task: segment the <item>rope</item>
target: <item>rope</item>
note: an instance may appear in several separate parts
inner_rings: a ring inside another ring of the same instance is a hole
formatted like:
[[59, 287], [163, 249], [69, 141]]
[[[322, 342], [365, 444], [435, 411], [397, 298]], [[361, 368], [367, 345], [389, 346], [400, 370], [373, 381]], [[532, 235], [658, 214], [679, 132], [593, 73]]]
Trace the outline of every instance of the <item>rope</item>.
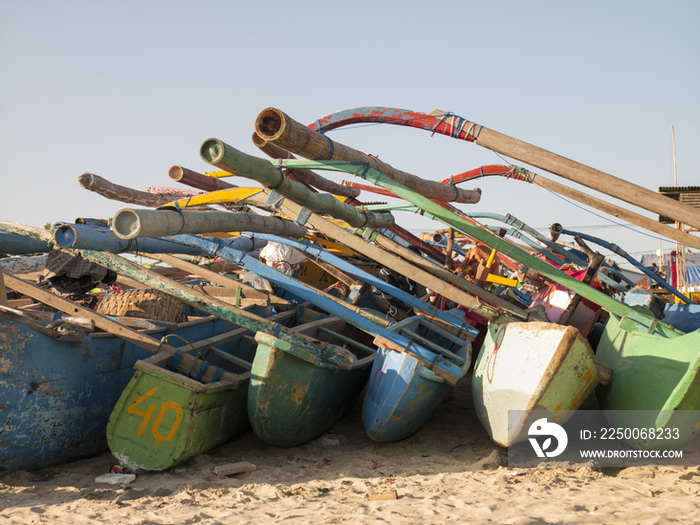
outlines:
[[330, 150], [329, 148], [329, 152], [328, 156], [323, 160], [331, 160], [333, 156], [334, 152], [334, 144], [333, 142], [328, 136], [324, 135], [322, 136], [326, 137], [329, 142]]
[[220, 379], [224, 371], [222, 368], [216, 367], [215, 368], [215, 372], [212, 378], [212, 383], [218, 382]]
[[203, 377], [210, 365], [210, 363], [206, 361], [204, 361], [200, 367], [200, 368], [197, 375], [196, 380], [201, 382], [201, 381]]
[[371, 167], [369, 163], [365, 163], [363, 170], [359, 175], [361, 178], [366, 180], [366, 175], [370, 168]]
[[448, 112], [442, 115], [440, 119], [431, 129], [431, 137], [434, 135], [437, 130], [437, 129], [442, 122], [449, 116], [455, 116], [454, 113]]
[[170, 360], [169, 365], [168, 363], [167, 369], [173, 372], [178, 372], [177, 368], [183, 351], [178, 349], [173, 355]]
[[[179, 213], [182, 221], [182, 225], [180, 229], [174, 234], [176, 235], [180, 234], [184, 229], [186, 225], [185, 219], [181, 209], [178, 201], [174, 201], [174, 207], [169, 206], [161, 209], [163, 210], [170, 211], [174, 211]], [[188, 198], [185, 204], [185, 208], [190, 203], [191, 197]]]

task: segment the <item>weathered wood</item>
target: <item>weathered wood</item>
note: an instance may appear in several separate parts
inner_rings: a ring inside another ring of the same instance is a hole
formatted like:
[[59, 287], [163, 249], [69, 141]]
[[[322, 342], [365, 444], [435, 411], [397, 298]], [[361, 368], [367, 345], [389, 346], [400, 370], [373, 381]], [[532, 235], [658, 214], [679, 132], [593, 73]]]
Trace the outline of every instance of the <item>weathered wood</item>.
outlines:
[[[215, 271], [205, 268], [200, 265], [196, 265], [168, 254], [161, 254], [156, 256], [157, 259], [176, 268], [198, 276], [226, 288], [240, 289], [243, 296], [249, 298], [265, 298], [272, 304], [278, 308], [288, 308], [290, 305], [288, 301], [270, 294], [264, 291], [258, 290], [251, 286], [220, 274]], [[224, 263], [214, 263], [213, 268], [217, 268], [231, 263], [226, 262]], [[209, 293], [210, 288], [205, 288]]]
[[257, 467], [253, 464], [246, 462], [239, 462], [237, 463], [230, 463], [221, 465], [217, 465], [214, 469], [214, 473], [220, 476], [229, 476], [237, 474], [255, 471]]
[[[593, 279], [600, 268], [605, 259], [603, 255], [597, 252], [595, 252], [589, 259], [589, 264], [585, 275], [581, 281], [585, 284], [590, 284]], [[558, 320], [558, 324], [564, 325], [568, 324], [575, 311], [582, 299], [581, 294], [576, 294], [571, 300], [569, 304]]]
[[78, 180], [81, 187], [99, 194], [109, 199], [136, 205], [157, 208], [174, 200], [162, 196], [136, 190], [115, 184], [97, 175], [87, 172], [78, 176]]
[[[309, 226], [328, 236], [341, 242], [352, 249], [403, 275], [410, 275], [411, 279], [464, 306], [475, 311], [480, 315], [490, 320], [525, 320], [531, 318], [530, 314], [499, 298], [475, 286], [467, 280], [458, 277], [390, 239], [380, 234], [373, 238], [375, 244], [368, 242], [318, 215], [312, 213], [307, 222]], [[286, 214], [293, 217], [301, 212], [302, 206], [288, 199], [283, 199], [279, 208]], [[262, 196], [252, 196], [251, 200], [259, 204], [270, 191], [266, 190]], [[452, 285], [451, 282], [459, 282], [461, 287], [468, 288], [471, 295]], [[478, 296], [501, 310], [485, 305], [473, 296]], [[408, 264], [402, 257], [419, 264]], [[376, 244], [387, 246], [386, 250]]]
[[447, 241], [446, 252], [445, 268], [450, 271], [452, 267], [452, 262], [454, 242], [454, 229], [449, 227], [449, 232]]
[[263, 139], [288, 151], [294, 152], [311, 160], [337, 160], [354, 161], [366, 163], [400, 183], [419, 192], [424, 196], [448, 202], [453, 201], [464, 203], [476, 203], [480, 201], [481, 190], [464, 190], [453, 186], [447, 187], [437, 182], [427, 181], [409, 173], [397, 169], [375, 158], [371, 157], [338, 142], [332, 141], [326, 136], [313, 130], [294, 120], [278, 109], [269, 107], [258, 113], [255, 123], [255, 132]]
[[181, 166], [175, 165], [170, 168], [168, 174], [170, 179], [192, 187], [207, 191], [216, 191], [222, 189], [238, 187], [215, 177], [211, 177]]
[[620, 207], [546, 178], [541, 175], [528, 172], [532, 183], [561, 195], [572, 199], [617, 218], [621, 219], [678, 242], [700, 249], [700, 238], [685, 232], [665, 225], [657, 221]]
[[[472, 140], [479, 145], [555, 174], [564, 178], [657, 214], [669, 217], [686, 224], [700, 229], [700, 211], [648, 189], [583, 164], [558, 155], [544, 149], [457, 117], [450, 116], [444, 119], [444, 123], [454, 128], [456, 132], [454, 136], [468, 135], [467, 130], [478, 129]], [[431, 115], [444, 115], [444, 111], [434, 110]]]
[[359, 284], [356, 280], [346, 274], [331, 264], [327, 263], [312, 255], [307, 254], [307, 257], [314, 263], [334, 277], [339, 281], [349, 287], [355, 286]]
[[[322, 191], [345, 197], [358, 197], [361, 191], [358, 189], [338, 184], [323, 177], [310, 170], [304, 169], [287, 169], [282, 171], [287, 177], [291, 173], [305, 183]], [[273, 144], [266, 141], [256, 133], [253, 133], [252, 140], [256, 147], [273, 159], [295, 159], [296, 157], [287, 151]]]
[[8, 302], [5, 287], [4, 278], [2, 268], [0, 265], [0, 306], [8, 306]]
[[[150, 352], [163, 351], [173, 355], [177, 349], [167, 344], [162, 343], [154, 338], [138, 332], [120, 324], [102, 315], [52, 293], [46, 291], [22, 280], [8, 275], [7, 279], [10, 287], [41, 302], [70, 315], [77, 315], [95, 321], [95, 326]], [[204, 362], [194, 357], [183, 354], [181, 361], [182, 369], [187, 370]], [[237, 384], [238, 379], [236, 375], [224, 371], [221, 377], [221, 381], [227, 381]], [[204, 375], [203, 381], [211, 381], [214, 373], [213, 369]]]
[[119, 237], [123, 239], [131, 239], [141, 237], [160, 237], [188, 233], [208, 233], [242, 231], [261, 232], [287, 236], [294, 238], [303, 238], [308, 232], [304, 226], [276, 217], [250, 214], [212, 211], [200, 212], [170, 208], [162, 210], [145, 210], [124, 208], [116, 212], [112, 220], [111, 229]]

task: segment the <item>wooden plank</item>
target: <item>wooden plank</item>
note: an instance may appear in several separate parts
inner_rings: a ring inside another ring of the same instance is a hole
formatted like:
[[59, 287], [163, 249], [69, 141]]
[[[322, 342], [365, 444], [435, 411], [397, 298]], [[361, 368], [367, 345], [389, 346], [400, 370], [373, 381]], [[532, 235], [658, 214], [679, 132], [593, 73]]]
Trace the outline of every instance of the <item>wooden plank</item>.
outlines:
[[[269, 303], [277, 307], [288, 308], [290, 304], [285, 300], [257, 289], [249, 285], [245, 284], [205, 268], [200, 265], [196, 265], [168, 254], [160, 254], [153, 256], [157, 259], [176, 268], [180, 269], [201, 277], [209, 281], [228, 289], [240, 289], [246, 298], [259, 298], [264, 297], [268, 298]], [[205, 289], [211, 296], [219, 292], [211, 292], [212, 287], [205, 287]]]
[[[311, 227], [356, 251], [403, 275], [410, 275], [413, 280], [456, 302], [476, 311], [480, 315], [490, 320], [505, 320], [509, 319], [519, 321], [531, 318], [530, 314], [515, 307], [510, 303], [474, 286], [471, 282], [461, 278], [430, 262], [396, 242], [380, 234], [374, 239], [375, 245], [316, 214], [312, 213], [307, 222]], [[280, 206], [282, 211], [290, 216], [297, 216], [303, 207], [288, 199], [284, 199]], [[461, 286], [469, 288], [470, 292], [503, 310], [503, 312], [485, 306], [472, 295], [452, 285], [453, 282], [459, 282]], [[404, 258], [421, 261], [421, 267], [409, 263]], [[400, 257], [376, 244], [392, 248]], [[269, 196], [270, 190], [264, 190], [262, 200]], [[425, 311], [430, 313], [430, 308], [426, 305]]]
[[0, 306], [8, 306], [8, 302], [6, 293], [5, 288], [4, 278], [1, 266], [0, 269]]
[[[160, 342], [154, 338], [138, 332], [122, 325], [104, 316], [61, 297], [51, 293], [15, 277], [7, 275], [6, 279], [9, 286], [15, 290], [70, 315], [84, 317], [94, 320], [95, 326], [150, 352], [155, 353], [159, 350], [174, 354], [177, 348]], [[186, 354], [182, 356], [181, 363], [185, 370], [204, 362]], [[222, 381], [230, 381], [236, 385], [238, 380], [236, 375], [225, 371], [221, 377]], [[208, 370], [203, 379], [212, 380], [214, 369]]]
[[[479, 128], [478, 137], [473, 140], [476, 144], [555, 174], [559, 176], [641, 208], [695, 227], [700, 229], [700, 211], [648, 189], [583, 164], [558, 155], [544, 149], [482, 126], [475, 125]], [[458, 133], [476, 124], [458, 117], [446, 117], [445, 122], [452, 126], [460, 120]], [[439, 110], [435, 110], [431, 114], [445, 114]]]
[[546, 178], [538, 174], [531, 173], [532, 183], [596, 209], [614, 217], [621, 219], [678, 242], [700, 249], [700, 238], [685, 232], [665, 225], [657, 221], [610, 203]]

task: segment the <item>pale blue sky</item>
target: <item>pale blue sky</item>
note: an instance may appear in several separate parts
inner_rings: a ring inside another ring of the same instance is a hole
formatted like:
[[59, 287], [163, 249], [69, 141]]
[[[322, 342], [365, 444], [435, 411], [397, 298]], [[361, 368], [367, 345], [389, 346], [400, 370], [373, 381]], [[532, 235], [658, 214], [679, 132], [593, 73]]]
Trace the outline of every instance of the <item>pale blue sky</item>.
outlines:
[[[166, 172], [175, 163], [200, 171], [212, 169], [199, 158], [199, 145], [214, 136], [248, 153], [264, 157], [250, 142], [255, 115], [266, 106], [276, 106], [304, 124], [343, 108], [376, 104], [427, 112], [439, 108], [654, 190], [673, 183], [672, 124], [675, 128], [679, 185], [700, 185], [700, 173], [694, 158], [700, 139], [700, 1], [575, 2], [381, 2], [231, 2], [131, 1], [119, 2], [0, 0], [0, 219], [38, 226], [83, 217], [110, 217], [123, 206], [80, 188], [76, 177], [87, 170], [123, 185], [143, 190], [149, 185], [173, 186]], [[397, 126], [363, 126], [329, 132], [332, 139], [376, 155], [389, 164], [427, 179], [438, 180], [481, 165], [511, 162], [479, 146]], [[474, 210], [514, 215], [536, 228], [558, 222], [610, 240], [630, 252], [656, 251], [659, 238], [636, 233], [619, 227], [589, 228], [610, 223], [536, 187], [494, 177], [480, 182], [484, 197]], [[411, 230], [432, 229], [435, 223], [404, 213], [396, 213], [397, 221]], [[362, 200], [377, 201], [376, 195], [362, 195]]]

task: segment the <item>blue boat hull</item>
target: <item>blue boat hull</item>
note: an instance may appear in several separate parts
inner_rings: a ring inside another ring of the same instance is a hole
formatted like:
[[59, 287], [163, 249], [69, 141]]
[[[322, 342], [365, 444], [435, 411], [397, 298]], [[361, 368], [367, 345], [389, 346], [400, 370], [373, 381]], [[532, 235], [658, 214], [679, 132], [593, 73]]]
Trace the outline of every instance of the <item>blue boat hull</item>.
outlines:
[[368, 437], [377, 442], [391, 442], [407, 438], [420, 430], [437, 408], [452, 391], [454, 387], [422, 365], [420, 361], [408, 354], [380, 348], [374, 361], [366, 394], [363, 402], [362, 415], [362, 422]]
[[[107, 422], [116, 402], [134, 373], [133, 367], [137, 360], [146, 358], [152, 354], [119, 338], [103, 333], [84, 336], [81, 340], [75, 340], [56, 338], [41, 331], [41, 326], [10, 314], [0, 313], [0, 472], [0, 476], [19, 469], [41, 468], [68, 460], [101, 452], [107, 448], [106, 433]], [[219, 320], [205, 319], [178, 325], [177, 335], [189, 341], [213, 336], [231, 328], [232, 324]], [[164, 329], [147, 332], [158, 339], [170, 332]], [[171, 338], [170, 343], [174, 346], [185, 344], [178, 338]]]

